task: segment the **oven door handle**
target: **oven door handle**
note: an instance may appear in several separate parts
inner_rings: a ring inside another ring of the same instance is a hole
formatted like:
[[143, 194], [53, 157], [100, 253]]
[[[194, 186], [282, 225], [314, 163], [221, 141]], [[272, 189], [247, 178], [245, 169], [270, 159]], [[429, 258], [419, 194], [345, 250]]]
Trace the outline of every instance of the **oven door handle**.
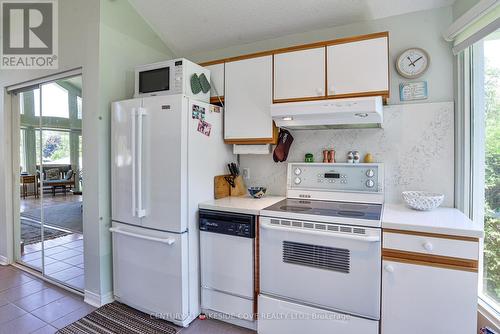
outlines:
[[380, 242], [380, 236], [364, 236], [348, 234], [341, 233], [337, 232], [325, 231], [307, 230], [290, 227], [283, 227], [273, 226], [267, 223], [261, 223], [260, 226], [265, 229], [286, 232], [300, 233], [301, 234], [331, 236], [337, 238], [353, 240], [365, 242]]

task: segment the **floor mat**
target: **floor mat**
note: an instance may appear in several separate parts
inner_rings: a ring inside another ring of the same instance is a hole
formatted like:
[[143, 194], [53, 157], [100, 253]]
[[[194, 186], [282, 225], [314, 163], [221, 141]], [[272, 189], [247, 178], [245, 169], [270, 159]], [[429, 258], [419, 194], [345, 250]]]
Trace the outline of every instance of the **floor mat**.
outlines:
[[[43, 210], [44, 212], [44, 224], [58, 227], [78, 233], [83, 233], [83, 224], [82, 201], [62, 204], [44, 206]], [[33, 220], [40, 221], [40, 208], [34, 208], [36, 209], [27, 210], [21, 213], [21, 217], [29, 218]]]
[[[41, 224], [37, 222], [34, 222], [21, 218], [21, 239], [25, 245], [41, 242]], [[71, 234], [71, 233], [55, 229], [45, 226], [44, 229], [44, 240], [48, 240], [60, 237]]]
[[114, 302], [103, 306], [94, 311], [83, 318], [59, 330], [55, 333], [62, 334], [153, 334], [174, 334], [180, 332], [180, 328], [166, 321], [152, 318], [149, 314], [141, 312], [118, 302]]

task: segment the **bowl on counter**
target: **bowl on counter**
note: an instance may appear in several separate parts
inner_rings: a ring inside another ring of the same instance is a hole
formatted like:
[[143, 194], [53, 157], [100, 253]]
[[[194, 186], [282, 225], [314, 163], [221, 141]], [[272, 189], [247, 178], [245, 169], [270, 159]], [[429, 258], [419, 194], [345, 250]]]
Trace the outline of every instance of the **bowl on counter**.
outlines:
[[402, 191], [402, 197], [405, 202], [410, 208], [421, 211], [428, 211], [436, 208], [440, 206], [444, 199], [444, 195], [437, 193], [422, 191]]
[[264, 196], [266, 192], [267, 188], [265, 187], [249, 187], [248, 190], [249, 194], [254, 198], [258, 199]]

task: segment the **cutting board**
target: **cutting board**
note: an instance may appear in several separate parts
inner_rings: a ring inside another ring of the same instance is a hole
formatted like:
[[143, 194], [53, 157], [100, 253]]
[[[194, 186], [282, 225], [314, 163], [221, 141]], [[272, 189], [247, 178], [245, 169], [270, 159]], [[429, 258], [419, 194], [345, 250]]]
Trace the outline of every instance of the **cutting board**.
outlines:
[[246, 195], [247, 191], [245, 184], [241, 175], [235, 178], [235, 188], [231, 187], [224, 177], [232, 177], [228, 174], [226, 175], [219, 175], [214, 177], [214, 199], [218, 199], [230, 196], [241, 196]]

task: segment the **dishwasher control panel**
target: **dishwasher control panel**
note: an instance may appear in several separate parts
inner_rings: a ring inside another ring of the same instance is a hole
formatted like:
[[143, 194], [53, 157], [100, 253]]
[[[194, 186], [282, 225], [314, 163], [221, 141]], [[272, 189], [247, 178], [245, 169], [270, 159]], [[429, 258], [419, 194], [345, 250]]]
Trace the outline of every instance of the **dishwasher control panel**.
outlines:
[[199, 229], [203, 232], [209, 232], [234, 236], [240, 237], [251, 238], [255, 238], [255, 216], [217, 211], [205, 210], [200, 210], [199, 215]]

